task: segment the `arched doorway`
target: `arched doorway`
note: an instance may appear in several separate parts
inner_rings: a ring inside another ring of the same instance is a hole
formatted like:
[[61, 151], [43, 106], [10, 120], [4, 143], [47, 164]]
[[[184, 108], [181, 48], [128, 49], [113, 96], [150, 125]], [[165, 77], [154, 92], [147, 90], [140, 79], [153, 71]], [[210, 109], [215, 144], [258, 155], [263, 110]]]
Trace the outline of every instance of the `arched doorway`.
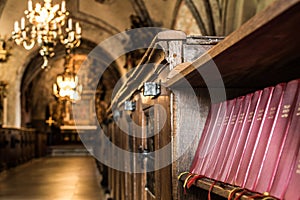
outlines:
[[[64, 69], [65, 55], [63, 47], [58, 46], [55, 55], [50, 62], [51, 67], [45, 70], [41, 69], [42, 60], [39, 55], [35, 56], [28, 64], [22, 78], [21, 91], [21, 122], [23, 127], [35, 128], [38, 134], [42, 134], [46, 135], [47, 141], [47, 145], [64, 145], [68, 144], [81, 143], [77, 133], [74, 121], [72, 117], [72, 103], [53, 96], [53, 83], [55, 83], [57, 75], [63, 73]], [[93, 70], [87, 70], [80, 73], [79, 80], [83, 88], [81, 97], [81, 101], [95, 101], [89, 105], [95, 105], [96, 109], [96, 113], [90, 113], [94, 109], [86, 108], [82, 113], [82, 119], [78, 124], [84, 126], [93, 126], [96, 122], [93, 116], [97, 116], [98, 121], [105, 123], [105, 110], [109, 103], [114, 88], [121, 76], [116, 62], [108, 63], [102, 56], [102, 60], [87, 56], [97, 45], [86, 40], [83, 40], [81, 46], [72, 53], [70, 63], [74, 64], [75, 72], [87, 65], [94, 65]], [[109, 58], [109, 54], [103, 50], [102, 54]], [[95, 91], [91, 91], [93, 87], [98, 89]], [[99, 80], [99, 74], [103, 74]], [[91, 94], [96, 93], [95, 98]]]

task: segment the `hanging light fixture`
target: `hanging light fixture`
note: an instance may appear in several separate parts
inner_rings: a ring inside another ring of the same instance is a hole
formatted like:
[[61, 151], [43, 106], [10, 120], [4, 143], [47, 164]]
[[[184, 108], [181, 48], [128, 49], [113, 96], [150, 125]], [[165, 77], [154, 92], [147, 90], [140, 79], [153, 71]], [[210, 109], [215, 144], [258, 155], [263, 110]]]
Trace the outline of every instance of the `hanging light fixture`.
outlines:
[[71, 102], [75, 102], [81, 99], [82, 86], [79, 82], [78, 76], [76, 74], [75, 70], [74, 59], [72, 65], [73, 66], [69, 65], [69, 60], [68, 56], [66, 56], [65, 67], [65, 69], [63, 73], [58, 75], [56, 79], [56, 81], [53, 85], [53, 92], [56, 97], [62, 99], [70, 100]]
[[68, 26], [63, 30], [64, 29], [59, 29], [58, 33], [60, 37], [60, 41], [65, 47], [68, 55], [69, 54], [70, 54], [72, 50], [73, 49], [77, 47], [81, 44], [81, 28], [79, 22], [76, 22], [75, 24], [75, 28], [73, 28], [73, 22], [71, 18], [69, 18], [68, 21]]
[[65, 46], [67, 50], [80, 46], [81, 32], [81, 27], [77, 21], [73, 29], [73, 23], [71, 18], [67, 19], [69, 14], [69, 13], [66, 9], [66, 4], [65, 0], [62, 1], [61, 5], [57, 4], [52, 6], [52, 0], [44, 0], [43, 8], [40, 3], [36, 3], [34, 9], [32, 0], [28, 0], [28, 9], [24, 11], [25, 17], [21, 17], [20, 26], [18, 20], [14, 24], [14, 30], [12, 33], [12, 37], [17, 45], [23, 45], [26, 50], [32, 49], [35, 45], [37, 43], [40, 48], [39, 53], [43, 57], [44, 61], [42, 68], [46, 68], [48, 65], [48, 59], [54, 55], [54, 48], [59, 41]]

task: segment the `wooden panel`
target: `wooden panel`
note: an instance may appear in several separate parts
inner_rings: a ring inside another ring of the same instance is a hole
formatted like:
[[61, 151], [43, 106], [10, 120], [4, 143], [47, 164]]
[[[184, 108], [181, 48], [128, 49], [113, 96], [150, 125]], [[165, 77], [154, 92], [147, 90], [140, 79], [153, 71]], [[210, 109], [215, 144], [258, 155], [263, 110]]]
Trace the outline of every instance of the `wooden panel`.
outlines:
[[[114, 169], [110, 168], [108, 170], [109, 175], [108, 179], [109, 183], [109, 186], [110, 194], [113, 195], [114, 179]], [[109, 123], [108, 132], [108, 136], [110, 139], [111, 142], [112, 140], [114, 129], [114, 125], [112, 122], [110, 125]]]
[[[144, 194], [145, 196], [144, 186], [145, 188], [145, 174], [143, 173], [134, 173], [133, 178], [134, 176], [134, 181], [133, 185], [134, 195], [133, 193], [134, 198], [132, 199], [139, 199], [143, 200], [145, 199]], [[135, 97], [136, 105], [137, 105], [136, 109], [132, 114], [132, 119], [134, 123], [140, 126], [143, 124], [143, 113], [141, 105], [141, 100], [138, 95]], [[134, 137], [133, 140], [133, 146], [132, 151], [138, 153], [141, 149], [145, 148], [144, 140], [142, 138]], [[137, 164], [139, 159], [138, 157], [134, 157], [134, 162], [133, 160], [134, 166], [134, 170], [141, 167], [141, 166]], [[136, 133], [140, 130], [138, 130], [134, 127], [132, 128], [133, 134], [133, 135], [137, 135], [141, 133]]]
[[1, 156], [0, 160], [2, 167], [1, 165], [1, 169], [7, 169], [8, 165], [9, 157], [10, 157], [9, 153], [10, 149], [10, 135], [8, 131], [9, 130], [1, 129], [0, 128], [1, 132], [2, 133], [0, 133], [2, 137], [0, 138], [2, 139], [1, 144], [1, 149], [0, 156]]
[[46, 145], [46, 136], [44, 133], [42, 140], [44, 142], [39, 145], [43, 148], [38, 148], [39, 146], [37, 145], [39, 140], [34, 129], [16, 128], [0, 128], [0, 171], [10, 168], [10, 167], [14, 167], [30, 160], [37, 155], [45, 155], [44, 152]]
[[[120, 183], [121, 181], [120, 187], [121, 185], [120, 194], [121, 192], [120, 197], [121, 200], [125, 200], [128, 195], [128, 189], [127, 184], [125, 184], [126, 177], [126, 173], [124, 171], [120, 171]], [[120, 140], [120, 146], [123, 150], [127, 151], [126, 142], [127, 136], [128, 135], [121, 130], [120, 130], [118, 138], [119, 136]], [[125, 158], [124, 163], [120, 163], [120, 165], [124, 165], [128, 166], [128, 158]], [[119, 155], [119, 159], [121, 159], [121, 155]]]
[[[124, 175], [124, 199], [133, 199], [133, 192], [132, 185], [133, 187], [132, 180], [132, 174], [128, 172], [125, 172]], [[126, 130], [127, 130], [127, 133], [122, 132], [122, 140], [123, 144], [122, 146], [125, 151], [131, 152], [131, 147], [129, 146], [133, 143], [129, 141], [132, 140], [132, 137], [130, 137], [131, 131], [131, 127], [130, 129], [131, 123], [132, 122], [128, 122]], [[131, 168], [133, 163], [130, 157], [124, 159], [127, 164], [127, 168]]]
[[[170, 118], [170, 103], [169, 92], [165, 91], [158, 97], [153, 99], [149, 98], [145, 98], [143, 101], [144, 107], [143, 105], [144, 111], [145, 125], [147, 125], [144, 129], [147, 134], [147, 138], [146, 147], [147, 151], [152, 152], [156, 152], [167, 145], [171, 143], [171, 133], [170, 129], [171, 125]], [[172, 182], [171, 173], [171, 164], [161, 169], [146, 173], [146, 187], [147, 191], [146, 196], [147, 200], [152, 200], [156, 199], [167, 200], [172, 199], [172, 184], [169, 184]], [[166, 161], [171, 160], [171, 148], [169, 153], [162, 155], [161, 153], [155, 154], [155, 157], [148, 156], [145, 163], [149, 166], [152, 162], [156, 166], [158, 166], [160, 161]], [[164, 116], [166, 121], [163, 124]]]
[[[161, 96], [157, 98], [156, 103], [160, 105], [164, 109], [165, 109], [167, 115], [166, 122], [163, 124], [159, 123], [163, 120], [161, 119], [164, 114], [163, 110], [161, 109], [156, 109], [155, 112], [155, 128], [157, 131], [161, 130], [160, 131], [158, 135], [158, 150], [171, 143], [171, 120], [170, 103], [170, 99], [169, 94], [165, 96]], [[158, 175], [159, 188], [160, 198], [158, 199], [164, 200], [168, 200], [172, 199], [172, 183], [171, 168], [171, 164], [157, 171]], [[171, 149], [170, 151], [167, 155], [163, 155], [157, 160], [170, 160], [171, 158]]]
[[[118, 199], [118, 187], [117, 172], [118, 174], [117, 170], [113, 169], [112, 170], [112, 194], [114, 198]], [[116, 124], [113, 124], [113, 130], [111, 138], [112, 139], [112, 143], [115, 144], [116, 144], [117, 127]], [[112, 155], [115, 157], [116, 157], [116, 153], [113, 148], [112, 152], [113, 151]]]
[[[210, 106], [210, 99], [207, 90], [203, 89], [202, 90], [198, 89], [195, 93], [185, 90], [174, 90], [173, 109], [173, 120], [174, 125], [172, 133], [173, 140], [174, 144], [173, 149], [173, 154], [174, 158], [179, 157], [179, 159], [174, 162], [172, 166], [172, 175], [173, 195], [173, 199], [183, 199], [185, 198], [179, 194], [183, 194], [183, 189], [179, 185], [177, 177], [181, 172], [189, 171], [191, 163], [194, 157], [195, 152], [198, 145], [198, 142], [202, 132]], [[195, 94], [200, 95], [195, 97]], [[178, 155], [182, 155], [181, 157]]]
[[159, 190], [160, 186], [159, 175], [157, 171], [148, 171], [153, 169], [156, 164], [156, 159], [157, 159], [156, 155], [150, 154], [151, 153], [155, 152], [158, 147], [158, 144], [159, 140], [158, 135], [154, 135], [155, 133], [155, 111], [153, 106], [151, 106], [144, 110], [145, 126], [144, 128], [147, 139], [146, 140], [146, 150], [149, 154], [145, 156], [144, 161], [145, 159], [145, 165], [146, 187], [145, 187], [147, 194], [147, 200], [161, 199], [160, 198], [160, 192]]

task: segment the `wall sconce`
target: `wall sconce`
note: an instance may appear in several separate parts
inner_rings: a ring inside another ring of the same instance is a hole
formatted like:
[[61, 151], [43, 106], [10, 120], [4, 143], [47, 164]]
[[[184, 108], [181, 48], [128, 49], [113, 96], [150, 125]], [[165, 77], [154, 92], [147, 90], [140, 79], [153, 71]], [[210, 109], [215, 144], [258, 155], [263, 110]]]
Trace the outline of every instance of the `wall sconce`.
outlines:
[[0, 61], [6, 61], [9, 53], [8, 52], [6, 43], [5, 39], [1, 38], [0, 39]]
[[156, 96], [160, 95], [161, 91], [161, 89], [160, 84], [153, 82], [145, 82], [144, 85], [143, 95], [146, 96]]

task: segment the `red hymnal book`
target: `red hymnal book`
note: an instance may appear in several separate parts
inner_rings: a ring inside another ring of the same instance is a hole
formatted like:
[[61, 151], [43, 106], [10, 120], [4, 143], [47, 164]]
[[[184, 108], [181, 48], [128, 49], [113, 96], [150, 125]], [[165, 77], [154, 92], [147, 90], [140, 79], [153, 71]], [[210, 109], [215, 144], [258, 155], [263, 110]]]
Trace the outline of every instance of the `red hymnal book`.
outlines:
[[215, 146], [217, 139], [215, 138], [219, 138], [219, 133], [221, 128], [222, 128], [224, 121], [226, 121], [227, 115], [227, 113], [231, 111], [231, 108], [228, 108], [231, 106], [228, 106], [228, 102], [223, 102], [221, 108], [220, 113], [214, 128], [212, 132], [210, 134], [209, 140], [207, 141], [207, 145], [205, 149], [203, 149], [205, 156], [201, 163], [199, 163], [201, 169], [199, 172], [199, 174], [207, 176], [208, 175], [204, 173], [209, 165], [209, 159]]
[[258, 107], [255, 113], [254, 114], [253, 121], [246, 139], [245, 146], [242, 153], [240, 161], [238, 165], [238, 167], [234, 183], [236, 185], [244, 187], [246, 173], [251, 157], [255, 143], [256, 139], [262, 120], [264, 117], [265, 111], [269, 104], [271, 99], [274, 88], [275, 87], [268, 87], [263, 90], [260, 100], [258, 103]]
[[[276, 163], [276, 170], [272, 174], [272, 179], [270, 180], [268, 192], [272, 195], [276, 197], [281, 199], [284, 197], [284, 193], [287, 187], [289, 178], [289, 174], [293, 175], [294, 166], [294, 162], [296, 162], [297, 154], [299, 150], [300, 146], [300, 136], [299, 132], [300, 128], [300, 91], [298, 88], [298, 92], [295, 105], [293, 112], [291, 116], [291, 120], [289, 129], [287, 131], [287, 135], [284, 142], [281, 144], [280, 149], [281, 152], [279, 157], [277, 158], [278, 166]], [[300, 190], [297, 190], [298, 194], [300, 193]]]
[[219, 177], [218, 177], [225, 155], [227, 147], [228, 149], [228, 144], [230, 140], [230, 135], [231, 135], [237, 120], [238, 112], [239, 114], [241, 104], [244, 98], [245, 97], [240, 97], [236, 99], [236, 102], [230, 116], [225, 132], [221, 134], [223, 134], [223, 139], [220, 145], [221, 146], [217, 146], [216, 149], [218, 152], [217, 157], [213, 158], [215, 159], [214, 165], [210, 165], [209, 167], [212, 167], [213, 171], [210, 178], [217, 180], [219, 180]]
[[230, 140], [226, 150], [225, 156], [223, 160], [223, 163], [219, 172], [219, 181], [226, 182], [226, 178], [231, 164], [233, 159], [234, 159], [234, 152], [237, 146], [238, 139], [241, 132], [242, 126], [245, 120], [246, 113], [248, 109], [250, 106], [250, 102], [253, 94], [249, 94], [247, 95], [246, 95], [241, 104], [239, 113], [232, 133], [230, 136]]
[[199, 153], [199, 157], [201, 157], [201, 160], [198, 164], [197, 174], [201, 175], [205, 175], [204, 173], [207, 163], [207, 161], [211, 155], [211, 152], [214, 145], [214, 137], [217, 137], [218, 132], [224, 120], [227, 109], [228, 111], [227, 102], [223, 102], [220, 108], [218, 117], [216, 119], [216, 123], [215, 123], [213, 128], [209, 131], [208, 136], [205, 142], [206, 144], [202, 146], [201, 150]]
[[194, 171], [196, 165], [198, 160], [197, 156], [199, 151], [200, 151], [200, 146], [202, 146], [204, 141], [203, 141], [207, 133], [209, 125], [210, 125], [211, 122], [212, 124], [211, 114], [212, 116], [212, 110], [215, 109], [216, 109], [216, 104], [212, 104], [210, 108], [206, 120], [202, 133], [200, 137], [200, 139], [198, 143], [197, 149], [195, 154], [194, 157], [192, 164], [190, 168], [190, 172]]
[[218, 134], [216, 138], [215, 139], [214, 138], [215, 142], [213, 150], [207, 158], [206, 157], [205, 163], [207, 163], [205, 167], [201, 172], [204, 175], [210, 178], [213, 171], [213, 165], [216, 161], [217, 156], [219, 151], [219, 148], [223, 140], [224, 134], [226, 130], [232, 112], [236, 102], [236, 99], [233, 99], [223, 103], [226, 105], [226, 109], [224, 109], [224, 115], [223, 120], [220, 120], [218, 124], [218, 126], [216, 130]]
[[205, 147], [207, 138], [208, 138], [211, 131], [212, 131], [218, 117], [221, 107], [222, 104], [220, 103], [218, 104], [212, 104], [206, 121], [205, 125], [200, 138], [196, 152], [194, 158], [193, 162], [191, 166], [190, 171], [192, 173], [198, 174], [197, 171], [199, 171], [199, 165], [198, 163], [202, 161], [203, 149]]
[[268, 104], [265, 109], [265, 113], [263, 116], [261, 124], [257, 134], [255, 138], [255, 142], [245, 176], [243, 186], [247, 188], [248, 189], [253, 190], [254, 188], [255, 182], [258, 176], [261, 166], [268, 141], [273, 124], [277, 122], [278, 114], [277, 110], [278, 110], [280, 105], [281, 105], [283, 93], [286, 84], [282, 83], [275, 86], [271, 100]]
[[273, 172], [276, 171], [277, 166], [282, 153], [283, 146], [287, 138], [291, 120], [290, 119], [293, 113], [293, 109], [295, 106], [299, 82], [298, 80], [294, 80], [289, 82], [286, 87], [284, 91], [282, 102], [280, 106], [276, 115], [278, 116], [275, 122], [274, 122], [268, 138], [267, 144], [264, 144], [265, 151], [262, 160], [257, 178], [254, 184], [254, 190], [262, 193], [270, 191], [270, 186], [269, 184], [273, 177]]
[[235, 147], [233, 158], [230, 164], [230, 168], [227, 175], [225, 182], [232, 184], [235, 184], [234, 179], [236, 175], [239, 164], [242, 154], [249, 131], [251, 126], [253, 126], [253, 122], [252, 124], [253, 118], [255, 113], [257, 113], [258, 106], [262, 94], [262, 90], [260, 90], [253, 93], [249, 107], [244, 118], [245, 119], [242, 125], [241, 131], [240, 131], [238, 139], [236, 149]]
[[294, 161], [292, 169], [289, 175], [290, 177], [290, 179], [288, 183], [284, 197], [285, 200], [299, 200], [300, 198], [300, 188], [299, 190], [300, 182], [300, 150], [298, 147], [298, 151], [296, 159]]

